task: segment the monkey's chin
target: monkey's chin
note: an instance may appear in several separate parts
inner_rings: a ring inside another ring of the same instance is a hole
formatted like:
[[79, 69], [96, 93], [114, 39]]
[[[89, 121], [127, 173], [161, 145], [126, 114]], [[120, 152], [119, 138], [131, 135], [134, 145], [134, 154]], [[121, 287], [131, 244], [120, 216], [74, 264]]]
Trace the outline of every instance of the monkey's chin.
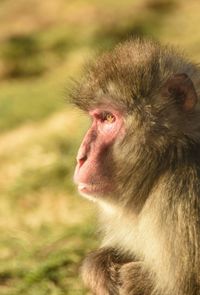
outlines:
[[87, 199], [91, 201], [96, 202], [97, 198], [96, 199], [94, 192], [93, 194], [89, 191], [87, 191], [86, 187], [82, 185], [78, 185], [78, 190], [80, 195]]

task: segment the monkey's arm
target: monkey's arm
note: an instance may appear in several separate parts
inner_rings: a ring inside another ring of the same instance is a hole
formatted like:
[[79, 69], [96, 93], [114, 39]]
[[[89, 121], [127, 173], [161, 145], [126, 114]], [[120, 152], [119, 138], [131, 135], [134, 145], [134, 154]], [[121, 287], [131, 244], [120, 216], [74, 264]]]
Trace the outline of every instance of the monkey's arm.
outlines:
[[89, 254], [84, 261], [82, 267], [81, 272], [82, 276], [85, 286], [89, 288], [95, 295], [119, 295], [119, 270], [122, 264], [126, 263], [131, 260], [119, 254], [115, 249], [111, 248], [101, 248]]
[[125, 264], [120, 268], [119, 275], [119, 280], [120, 284], [119, 293], [121, 295], [148, 295], [152, 294], [153, 287], [153, 283], [151, 279], [150, 278], [148, 271], [145, 270], [143, 266], [143, 262], [136, 261], [134, 262], [130, 262]]

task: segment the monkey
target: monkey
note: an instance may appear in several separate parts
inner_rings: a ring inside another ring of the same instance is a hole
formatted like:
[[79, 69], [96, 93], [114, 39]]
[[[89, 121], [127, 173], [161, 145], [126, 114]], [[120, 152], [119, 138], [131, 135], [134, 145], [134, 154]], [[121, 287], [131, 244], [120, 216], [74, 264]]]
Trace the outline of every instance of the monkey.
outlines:
[[103, 53], [86, 67], [83, 77], [73, 85], [70, 97], [72, 102], [91, 117], [91, 124], [78, 151], [74, 179], [80, 194], [94, 201], [99, 209], [99, 222], [102, 235], [102, 242], [99, 248], [88, 255], [83, 262], [81, 272], [84, 284], [93, 294], [100, 295], [200, 295], [200, 105], [199, 101], [200, 89], [200, 69], [198, 65], [190, 61], [184, 53], [169, 45], [162, 45], [155, 40], [132, 39], [117, 45], [113, 50]]

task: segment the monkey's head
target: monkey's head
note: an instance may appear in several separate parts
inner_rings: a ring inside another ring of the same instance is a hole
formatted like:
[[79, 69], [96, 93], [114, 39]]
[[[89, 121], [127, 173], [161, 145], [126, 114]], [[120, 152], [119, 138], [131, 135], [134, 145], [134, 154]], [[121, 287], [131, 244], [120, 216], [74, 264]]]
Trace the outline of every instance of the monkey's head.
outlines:
[[77, 155], [77, 163], [74, 178], [81, 193], [94, 198], [117, 200], [122, 199], [127, 204], [129, 199], [140, 198], [144, 200], [147, 196], [159, 174], [171, 163], [178, 160], [178, 154], [190, 145], [200, 140], [200, 126], [197, 88], [200, 76], [198, 67], [192, 64], [175, 50], [167, 46], [161, 46], [155, 42], [138, 40], [127, 42], [118, 46], [112, 51], [101, 56], [92, 64], [88, 66], [84, 78], [78, 82], [72, 94], [73, 102], [91, 116], [92, 123], [84, 138]]

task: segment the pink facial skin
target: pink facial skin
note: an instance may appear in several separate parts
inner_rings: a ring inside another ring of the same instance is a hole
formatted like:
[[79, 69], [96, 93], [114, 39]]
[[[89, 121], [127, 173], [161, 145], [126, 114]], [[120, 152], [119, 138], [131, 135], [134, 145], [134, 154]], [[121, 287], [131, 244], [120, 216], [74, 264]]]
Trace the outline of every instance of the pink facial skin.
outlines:
[[[111, 179], [106, 170], [106, 162], [110, 160], [106, 158], [107, 151], [114, 143], [119, 136], [124, 134], [124, 123], [123, 119], [122, 114], [112, 108], [103, 108], [98, 108], [91, 111], [89, 113], [92, 118], [92, 122], [91, 126], [87, 132], [78, 151], [77, 158], [77, 163], [74, 175], [74, 180], [78, 187], [80, 193], [93, 196], [104, 195], [112, 190], [111, 183]], [[110, 165], [107, 163], [107, 167]]]

